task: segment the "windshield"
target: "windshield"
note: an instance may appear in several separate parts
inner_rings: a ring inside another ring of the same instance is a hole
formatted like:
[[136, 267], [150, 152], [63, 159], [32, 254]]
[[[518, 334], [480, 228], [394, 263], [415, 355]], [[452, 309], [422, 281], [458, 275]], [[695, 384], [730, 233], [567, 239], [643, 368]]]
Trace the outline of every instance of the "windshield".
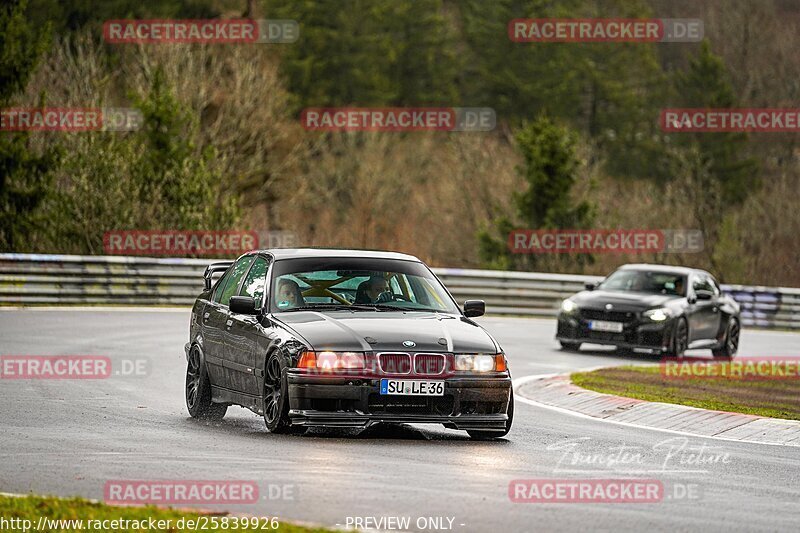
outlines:
[[685, 276], [679, 274], [659, 272], [632, 270], [618, 270], [612, 274], [601, 283], [598, 288], [604, 290], [636, 292], [684, 296], [686, 287]]
[[411, 310], [459, 313], [459, 309], [441, 284], [423, 264], [411, 261], [357, 258], [312, 258], [276, 261], [272, 277], [270, 295], [270, 310], [276, 313], [307, 309], [331, 310], [340, 309]]

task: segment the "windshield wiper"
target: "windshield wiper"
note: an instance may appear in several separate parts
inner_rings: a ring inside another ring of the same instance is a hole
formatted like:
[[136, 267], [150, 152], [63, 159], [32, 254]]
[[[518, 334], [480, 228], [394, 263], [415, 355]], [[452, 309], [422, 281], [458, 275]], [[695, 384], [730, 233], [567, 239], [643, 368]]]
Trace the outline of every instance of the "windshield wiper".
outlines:
[[382, 303], [349, 304], [333, 303], [327, 304], [309, 305], [289, 308], [279, 311], [282, 312], [305, 311], [334, 310], [374, 311], [411, 311], [426, 312], [447, 313], [439, 309], [420, 307], [415, 307], [399, 306]]
[[360, 310], [373, 311], [380, 310], [373, 304], [319, 304], [317, 305], [300, 306], [282, 310], [280, 312], [306, 311], [325, 310]]
[[423, 307], [416, 307], [398, 306], [382, 303], [375, 304], [369, 304], [384, 310], [410, 311], [429, 312], [445, 313], [447, 312], [440, 309], [431, 308]]

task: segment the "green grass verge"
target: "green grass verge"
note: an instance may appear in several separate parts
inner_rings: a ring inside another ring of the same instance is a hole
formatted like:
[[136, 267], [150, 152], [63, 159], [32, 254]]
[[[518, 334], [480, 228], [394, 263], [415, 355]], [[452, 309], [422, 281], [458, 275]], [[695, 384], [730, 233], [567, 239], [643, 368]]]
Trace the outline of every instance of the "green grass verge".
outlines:
[[732, 379], [712, 379], [697, 377], [677, 379], [663, 376], [660, 366], [623, 366], [587, 372], [578, 372], [571, 375], [572, 382], [576, 385], [593, 391], [649, 401], [679, 404], [714, 410], [737, 412], [767, 417], [800, 420], [800, 380], [795, 379], [760, 381], [747, 381]]
[[[168, 532], [195, 531], [194, 523], [189, 525], [188, 520], [200, 521], [198, 530], [221, 533], [279, 531], [283, 533], [324, 533], [330, 530], [304, 527], [279, 521], [270, 523], [269, 518], [259, 518], [239, 517], [216, 513], [210, 514], [188, 510], [151, 507], [115, 507], [78, 498], [63, 499], [51, 497], [33, 496], [18, 497], [0, 496], [0, 531], [23, 531], [26, 524], [20, 520], [29, 520], [29, 530], [34, 530], [40, 523], [40, 516], [50, 520], [39, 532], [82, 532], [90, 531], [105, 532], [140, 532], [151, 531]], [[82, 521], [84, 528], [80, 528], [76, 522], [55, 522], [53, 521]], [[224, 527], [220, 523], [227, 519], [228, 528]], [[101, 521], [93, 524], [89, 527], [89, 520]], [[152, 527], [151, 519], [156, 522], [156, 529]], [[201, 529], [205, 523], [207, 529]], [[181, 519], [183, 527], [179, 527]], [[120, 522], [127, 519], [128, 523]], [[239, 526], [235, 527], [234, 520]]]

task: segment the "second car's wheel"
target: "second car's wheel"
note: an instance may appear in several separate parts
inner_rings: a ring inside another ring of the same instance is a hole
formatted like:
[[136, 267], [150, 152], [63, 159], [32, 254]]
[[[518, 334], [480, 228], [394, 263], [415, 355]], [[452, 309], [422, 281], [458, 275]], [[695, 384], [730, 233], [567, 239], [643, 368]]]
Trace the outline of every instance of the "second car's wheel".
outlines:
[[729, 322], [725, 337], [723, 346], [717, 349], [713, 349], [712, 352], [715, 359], [728, 360], [732, 360], [738, 350], [739, 338], [740, 330], [738, 321], [733, 317]]
[[673, 333], [670, 352], [668, 355], [679, 359], [683, 358], [688, 346], [688, 324], [684, 318], [679, 318]]
[[570, 351], [577, 351], [580, 349], [581, 343], [577, 342], [573, 342], [559, 341], [561, 346], [563, 350]]
[[216, 403], [212, 402], [211, 387], [204, 361], [198, 348], [194, 346], [190, 351], [188, 360], [185, 387], [185, 395], [188, 411], [193, 418], [209, 420], [222, 420], [227, 410], [227, 404]]
[[512, 426], [514, 413], [514, 395], [513, 388], [510, 392], [509, 406], [507, 412], [508, 417], [504, 430], [468, 430], [467, 432], [472, 439], [477, 440], [489, 440], [502, 437], [508, 434]]
[[288, 395], [288, 385], [285, 359], [280, 351], [275, 351], [268, 358], [265, 369], [264, 382], [264, 417], [267, 428], [271, 433], [279, 434], [283, 433], [298, 432], [292, 430], [291, 422], [288, 415], [289, 408]]

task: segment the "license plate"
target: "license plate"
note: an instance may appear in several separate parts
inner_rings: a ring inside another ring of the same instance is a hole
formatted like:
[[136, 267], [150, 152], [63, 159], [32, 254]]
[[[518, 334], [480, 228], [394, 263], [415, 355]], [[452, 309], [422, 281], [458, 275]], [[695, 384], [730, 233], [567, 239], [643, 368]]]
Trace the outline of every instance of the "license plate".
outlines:
[[389, 379], [381, 379], [380, 386], [380, 395], [404, 395], [427, 396], [444, 396], [444, 381], [401, 380]]
[[610, 332], [614, 332], [618, 333], [623, 331], [623, 323], [619, 322], [602, 321], [597, 320], [589, 322], [589, 329], [595, 331]]

